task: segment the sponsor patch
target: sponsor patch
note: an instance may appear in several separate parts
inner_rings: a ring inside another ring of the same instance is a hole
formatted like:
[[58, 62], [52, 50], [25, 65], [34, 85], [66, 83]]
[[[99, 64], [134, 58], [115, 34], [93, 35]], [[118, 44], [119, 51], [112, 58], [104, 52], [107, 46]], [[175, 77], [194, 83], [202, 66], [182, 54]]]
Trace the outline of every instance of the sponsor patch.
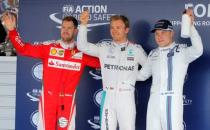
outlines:
[[130, 61], [134, 61], [134, 57], [127, 57], [127, 60]]
[[75, 51], [74, 51], [72, 52], [71, 52], [73, 56], [71, 57], [74, 59], [82, 59], [83, 55], [83, 53], [81, 52], [75, 53]]
[[56, 55], [57, 53], [57, 49], [53, 48], [52, 50], [51, 48], [50, 54], [52, 55]]
[[48, 61], [48, 65], [49, 67], [62, 69], [71, 70], [80, 71], [81, 65], [81, 63], [74, 62], [66, 61], [55, 59], [49, 58]]
[[107, 58], [111, 59], [115, 59], [116, 57], [113, 55], [107, 55]]
[[65, 50], [60, 48], [51, 47], [50, 51], [50, 55], [53, 56], [60, 57], [64, 57]]
[[71, 55], [75, 55], [76, 51], [75, 50], [71, 50]]
[[129, 57], [134, 56], [134, 53], [132, 49], [129, 49], [127, 53], [127, 54]]
[[62, 49], [63, 50], [59, 49], [58, 54], [58, 55], [63, 57], [64, 55], [64, 50]]
[[65, 117], [61, 117], [58, 119], [58, 123], [59, 127], [63, 128], [67, 127], [68, 123], [68, 121]]
[[125, 71], [134, 71], [134, 67], [136, 66], [123, 66], [108, 64], [104, 64], [103, 67], [104, 65], [104, 69], [114, 70]]

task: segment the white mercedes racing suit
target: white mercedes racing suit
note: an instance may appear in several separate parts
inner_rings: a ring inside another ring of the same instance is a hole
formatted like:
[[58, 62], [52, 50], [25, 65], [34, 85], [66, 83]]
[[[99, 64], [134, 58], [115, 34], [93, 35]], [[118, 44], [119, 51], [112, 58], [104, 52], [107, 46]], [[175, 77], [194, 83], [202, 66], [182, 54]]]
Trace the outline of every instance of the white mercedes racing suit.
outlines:
[[140, 45], [134, 44], [128, 41], [125, 43], [120, 45], [113, 42], [104, 42], [100, 44], [92, 44], [87, 42], [87, 30], [86, 26], [82, 25], [81, 24], [78, 35], [77, 44], [78, 49], [87, 54], [98, 57], [100, 60], [102, 77], [103, 87], [104, 91], [102, 97], [100, 119], [101, 117], [101, 130], [116, 130], [118, 122], [120, 130], [135, 130], [135, 121], [136, 113], [134, 93], [136, 79], [138, 72], [138, 68], [139, 64], [142, 65], [146, 62], [147, 57], [146, 54]]
[[193, 25], [191, 28], [191, 34], [190, 38], [191, 40], [192, 46], [188, 47], [187, 45], [179, 44], [174, 43], [168, 47], [161, 48], [160, 47], [151, 51], [146, 62], [138, 74], [137, 79], [143, 81], [147, 79], [152, 75], [152, 83], [150, 97], [148, 105], [147, 116], [147, 130], [183, 130], [183, 86], [188, 66], [190, 63], [202, 55], [203, 51], [202, 41], [197, 31]]

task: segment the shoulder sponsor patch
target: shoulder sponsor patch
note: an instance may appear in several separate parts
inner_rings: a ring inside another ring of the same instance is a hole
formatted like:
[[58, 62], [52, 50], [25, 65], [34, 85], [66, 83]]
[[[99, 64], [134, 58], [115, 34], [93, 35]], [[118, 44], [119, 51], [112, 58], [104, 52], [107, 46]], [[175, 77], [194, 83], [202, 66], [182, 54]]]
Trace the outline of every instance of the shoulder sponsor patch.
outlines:
[[64, 69], [69, 70], [80, 71], [81, 67], [81, 63], [74, 62], [61, 60], [49, 58], [48, 61], [48, 66], [54, 68]]
[[50, 56], [60, 57], [64, 57], [65, 51], [64, 49], [52, 47], [50, 49]]

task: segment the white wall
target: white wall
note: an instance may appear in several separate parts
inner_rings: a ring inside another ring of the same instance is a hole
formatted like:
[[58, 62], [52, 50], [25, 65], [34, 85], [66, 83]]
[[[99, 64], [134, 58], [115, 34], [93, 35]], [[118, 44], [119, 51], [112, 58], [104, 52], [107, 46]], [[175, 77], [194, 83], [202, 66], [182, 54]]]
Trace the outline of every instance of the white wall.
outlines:
[[0, 130], [15, 130], [15, 113], [16, 87], [16, 57], [0, 57]]

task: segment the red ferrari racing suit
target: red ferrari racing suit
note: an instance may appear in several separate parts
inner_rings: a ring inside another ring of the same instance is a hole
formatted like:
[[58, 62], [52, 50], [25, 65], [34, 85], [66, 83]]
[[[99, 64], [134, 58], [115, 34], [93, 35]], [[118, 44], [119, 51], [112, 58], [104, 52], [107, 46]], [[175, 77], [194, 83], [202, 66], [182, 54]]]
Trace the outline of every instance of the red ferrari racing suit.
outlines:
[[100, 65], [98, 59], [88, 56], [77, 50], [73, 42], [69, 48], [60, 40], [53, 42], [49, 43], [48, 45], [44, 44], [33, 45], [28, 43], [24, 43], [21, 39], [17, 31], [13, 30], [9, 32], [9, 38], [19, 54], [24, 56], [28, 56], [41, 59], [43, 63], [43, 88], [39, 104], [39, 120], [37, 128], [39, 130], [75, 130], [75, 95], [76, 89], [85, 66], [87, 65], [93, 67], [99, 67]]

